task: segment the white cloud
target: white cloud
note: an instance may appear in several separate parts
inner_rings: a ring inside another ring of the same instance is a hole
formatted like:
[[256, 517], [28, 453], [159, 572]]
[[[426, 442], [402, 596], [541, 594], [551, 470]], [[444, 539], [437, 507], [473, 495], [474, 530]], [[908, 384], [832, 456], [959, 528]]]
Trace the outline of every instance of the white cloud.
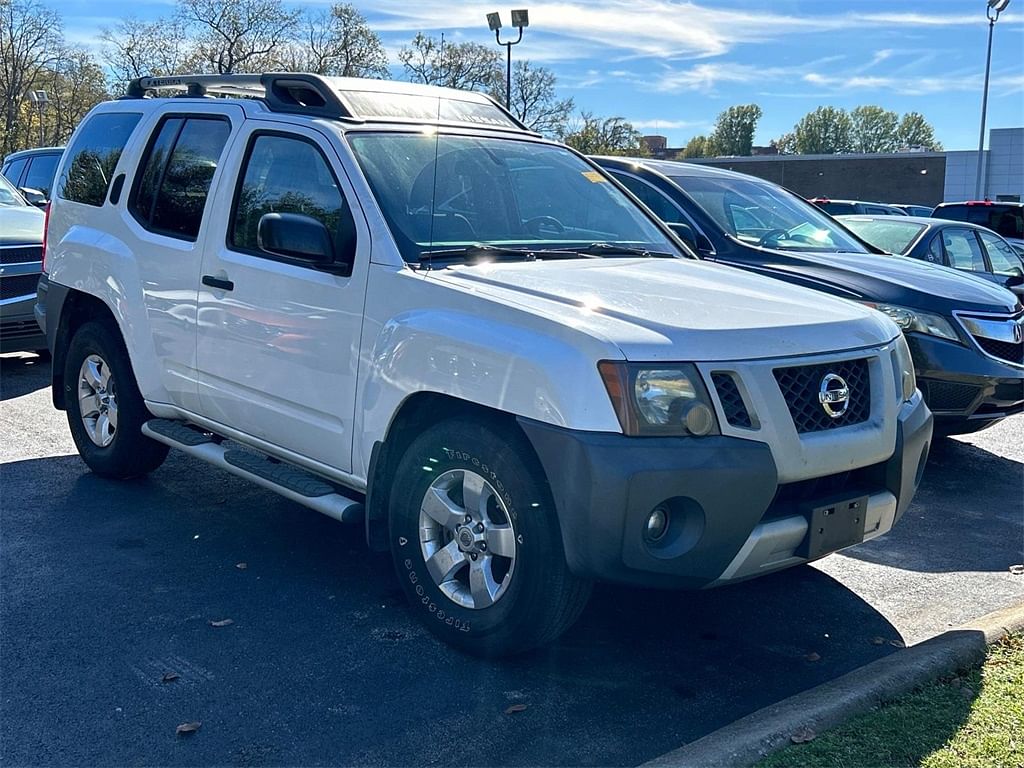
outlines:
[[632, 124], [634, 128], [641, 130], [652, 129], [657, 131], [676, 130], [687, 128], [699, 128], [703, 130], [711, 130], [712, 124], [703, 120], [676, 120], [654, 119], [629, 119], [628, 122]]

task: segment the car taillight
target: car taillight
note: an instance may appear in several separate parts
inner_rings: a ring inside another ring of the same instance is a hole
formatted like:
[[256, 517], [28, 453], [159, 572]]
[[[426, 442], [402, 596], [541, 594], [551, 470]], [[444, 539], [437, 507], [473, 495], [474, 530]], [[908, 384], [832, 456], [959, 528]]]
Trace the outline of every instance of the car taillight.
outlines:
[[47, 203], [44, 209], [44, 223], [42, 243], [41, 272], [46, 273], [47, 238], [51, 204]]

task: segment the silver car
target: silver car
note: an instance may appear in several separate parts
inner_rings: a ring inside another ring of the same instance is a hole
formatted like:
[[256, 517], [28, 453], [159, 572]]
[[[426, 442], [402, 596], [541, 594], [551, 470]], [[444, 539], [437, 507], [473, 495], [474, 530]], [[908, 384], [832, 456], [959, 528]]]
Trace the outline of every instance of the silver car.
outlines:
[[42, 351], [46, 349], [46, 340], [34, 316], [34, 307], [41, 268], [45, 216], [42, 210], [28, 204], [19, 192], [4, 178], [0, 176], [0, 352], [31, 351]]

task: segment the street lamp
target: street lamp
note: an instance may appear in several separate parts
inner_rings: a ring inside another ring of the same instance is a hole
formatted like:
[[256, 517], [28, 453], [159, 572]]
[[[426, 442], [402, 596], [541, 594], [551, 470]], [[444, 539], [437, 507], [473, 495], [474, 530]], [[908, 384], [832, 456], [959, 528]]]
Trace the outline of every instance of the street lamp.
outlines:
[[988, 94], [990, 73], [992, 45], [994, 26], [999, 17], [1000, 13], [1004, 11], [1009, 4], [1010, 0], [988, 0], [986, 14], [989, 21], [989, 30], [981, 118], [981, 126], [979, 140], [979, 147], [977, 159], [977, 170], [975, 200], [982, 200], [982, 171]]
[[39, 138], [40, 146], [44, 146], [44, 134], [43, 115], [49, 103], [47, 92], [44, 90], [32, 90], [27, 93], [28, 98], [35, 106], [39, 113]]
[[497, 44], [506, 46], [507, 52], [506, 95], [505, 107], [511, 110], [511, 47], [522, 40], [523, 29], [529, 25], [528, 11], [524, 9], [511, 11], [511, 22], [513, 27], [518, 27], [518, 36], [514, 41], [502, 42], [500, 38], [501, 21], [499, 12], [490, 13], [486, 14], [489, 29], [494, 32]]

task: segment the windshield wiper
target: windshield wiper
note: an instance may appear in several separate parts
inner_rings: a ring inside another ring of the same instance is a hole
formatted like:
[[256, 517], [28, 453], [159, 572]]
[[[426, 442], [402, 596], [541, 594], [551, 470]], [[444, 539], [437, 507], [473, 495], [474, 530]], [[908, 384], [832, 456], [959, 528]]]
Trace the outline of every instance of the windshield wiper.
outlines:
[[422, 252], [419, 259], [421, 267], [430, 268], [434, 261], [447, 261], [458, 260], [468, 264], [473, 264], [485, 261], [529, 261], [553, 259], [597, 258], [596, 255], [571, 249], [552, 249], [518, 248], [478, 244], [466, 246]]
[[671, 253], [606, 242], [594, 242], [589, 245], [567, 248], [575, 253], [598, 256], [627, 255], [643, 257], [670, 258], [676, 258], [676, 255]]

